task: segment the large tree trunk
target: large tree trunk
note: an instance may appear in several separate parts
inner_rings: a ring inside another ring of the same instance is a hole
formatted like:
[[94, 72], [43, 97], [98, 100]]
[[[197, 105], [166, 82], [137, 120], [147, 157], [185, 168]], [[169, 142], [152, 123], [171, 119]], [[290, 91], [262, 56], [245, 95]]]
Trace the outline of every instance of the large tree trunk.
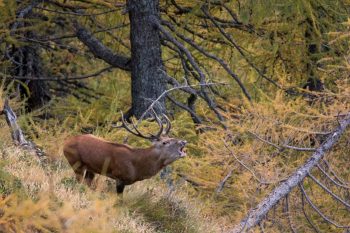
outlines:
[[[130, 24], [131, 58], [132, 94], [132, 106], [131, 113], [138, 118], [147, 110], [148, 106], [162, 94], [165, 90], [165, 70], [162, 62], [160, 36], [158, 30], [153, 26], [151, 18], [155, 17], [159, 18], [159, 0], [128, 0], [127, 6], [129, 12]], [[165, 113], [165, 99], [163, 98], [155, 106], [155, 110], [159, 113]]]

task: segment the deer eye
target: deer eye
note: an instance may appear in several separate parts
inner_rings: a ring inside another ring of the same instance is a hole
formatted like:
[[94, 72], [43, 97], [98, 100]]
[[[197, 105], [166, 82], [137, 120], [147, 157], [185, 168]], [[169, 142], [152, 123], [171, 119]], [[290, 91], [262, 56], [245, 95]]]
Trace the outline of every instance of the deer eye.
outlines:
[[168, 141], [165, 141], [161, 144], [165, 145], [168, 144]]

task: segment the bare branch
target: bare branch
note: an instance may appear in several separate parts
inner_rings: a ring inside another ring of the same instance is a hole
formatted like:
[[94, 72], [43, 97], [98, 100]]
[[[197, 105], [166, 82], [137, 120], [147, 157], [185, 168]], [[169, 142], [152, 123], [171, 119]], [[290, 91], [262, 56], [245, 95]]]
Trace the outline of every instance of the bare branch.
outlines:
[[202, 119], [197, 115], [195, 111], [194, 111], [189, 107], [177, 101], [172, 97], [169, 95], [167, 95], [167, 98], [173, 103], [177, 106], [181, 108], [190, 113], [191, 116], [193, 120], [196, 124], [200, 124], [202, 123]]
[[42, 7], [36, 7], [34, 8], [42, 10], [44, 11], [51, 12], [59, 14], [69, 15], [80, 16], [95, 16], [102, 15], [114, 12], [122, 9], [111, 9], [106, 11], [95, 13], [79, 13], [75, 12], [63, 11], [55, 10]]
[[341, 225], [332, 220], [323, 214], [321, 210], [319, 210], [311, 200], [309, 197], [306, 193], [302, 183], [300, 183], [299, 186], [302, 193], [305, 197], [307, 201], [310, 205], [318, 214], [320, 216], [327, 222], [333, 225], [338, 228], [350, 228], [350, 226]]
[[177, 86], [169, 89], [165, 91], [160, 95], [159, 95], [157, 99], [152, 102], [146, 110], [141, 116], [138, 122], [139, 123], [144, 119], [148, 112], [152, 110], [155, 104], [157, 104], [159, 101], [161, 99], [167, 95], [167, 93], [172, 92], [172, 91], [186, 88], [191, 87], [199, 87], [203, 86], [218, 85], [229, 85], [225, 83], [203, 83], [205, 84], [189, 85]]
[[206, 83], [205, 75], [195, 60], [192, 55], [185, 46], [178, 41], [167, 31], [163, 28], [157, 18], [154, 17], [151, 19], [154, 25], [162, 32], [164, 36], [183, 52], [186, 56], [188, 60], [191, 64], [198, 74], [200, 78], [200, 83], [202, 84], [201, 89], [202, 93], [205, 98], [207, 103], [211, 110], [215, 112], [216, 115], [221, 122], [225, 120], [224, 119], [220, 112], [217, 110], [217, 106], [215, 102], [210, 98], [207, 90], [206, 89], [206, 85], [202, 85]]
[[348, 212], [350, 209], [350, 204], [346, 202], [334, 193], [318, 180], [312, 175], [309, 172], [308, 176], [318, 185], [334, 198], [336, 200], [348, 208]]
[[350, 189], [350, 186], [348, 186], [338, 182], [329, 175], [319, 164], [317, 166], [322, 173], [334, 184], [339, 187], [347, 189]]
[[232, 176], [233, 170], [234, 169], [231, 169], [224, 178], [219, 184], [216, 190], [216, 193], [220, 193], [223, 189], [225, 185], [225, 184], [230, 177]]
[[322, 161], [327, 167], [330, 172], [335, 178], [338, 182], [342, 183], [343, 185], [350, 186], [350, 184], [341, 179], [333, 170], [328, 162], [324, 159]]
[[292, 222], [289, 206], [289, 196], [288, 194], [285, 198], [286, 202], [286, 208], [287, 216], [290, 228], [293, 233], [296, 233], [297, 232], [294, 227]]
[[316, 227], [307, 214], [305, 208], [305, 204], [304, 197], [303, 193], [301, 193], [302, 207], [303, 212], [304, 216], [312, 228], [316, 233], [320, 233], [320, 230]]
[[76, 32], [77, 38], [86, 45], [95, 56], [103, 60], [109, 64], [115, 67], [119, 68], [123, 70], [130, 71], [131, 69], [131, 62], [130, 58], [125, 56], [113, 53], [111, 50], [104, 45], [96, 38], [86, 29], [82, 26], [75, 22], [74, 25]]

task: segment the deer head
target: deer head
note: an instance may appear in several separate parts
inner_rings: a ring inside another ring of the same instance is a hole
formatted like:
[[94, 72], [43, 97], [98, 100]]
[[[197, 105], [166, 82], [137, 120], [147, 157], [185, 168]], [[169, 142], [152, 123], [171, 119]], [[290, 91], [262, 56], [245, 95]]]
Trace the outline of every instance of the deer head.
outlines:
[[[134, 135], [152, 141], [153, 147], [158, 153], [162, 155], [166, 165], [167, 165], [178, 159], [186, 156], [186, 151], [185, 153], [184, 148], [187, 143], [187, 141], [174, 138], [168, 136], [171, 129], [171, 123], [168, 117], [162, 113], [163, 121], [160, 119], [154, 111], [152, 111], [153, 119], [158, 123], [159, 129], [156, 134], [149, 134], [148, 136], [141, 133], [137, 127], [131, 119], [131, 124], [128, 124], [124, 118], [123, 113], [121, 118], [122, 124], [120, 127], [124, 128], [129, 132]], [[164, 128], [163, 124], [164, 120], [166, 127]]]

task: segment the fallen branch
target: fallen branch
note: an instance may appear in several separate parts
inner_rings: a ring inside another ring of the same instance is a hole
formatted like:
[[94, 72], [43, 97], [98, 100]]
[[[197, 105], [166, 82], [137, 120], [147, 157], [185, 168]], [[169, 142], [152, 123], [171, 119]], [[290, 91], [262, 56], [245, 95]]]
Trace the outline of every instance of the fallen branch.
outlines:
[[232, 229], [228, 232], [234, 233], [239, 232], [246, 231], [252, 228], [260, 223], [266, 215], [280, 200], [288, 195], [292, 190], [292, 189], [301, 184], [304, 179], [310, 172], [319, 162], [324, 156], [326, 152], [330, 150], [334, 146], [350, 123], [350, 113], [348, 113], [343, 121], [340, 123], [338, 127], [325, 141], [312, 155], [306, 162], [306, 163], [297, 169], [287, 180], [283, 182], [270, 193], [267, 198], [266, 198], [258, 204], [256, 208], [250, 210], [245, 219], [244, 219], [237, 225]]
[[230, 177], [232, 176], [233, 170], [232, 168], [220, 183], [217, 188], [216, 191], [216, 193], [220, 193], [223, 189], [225, 185], [225, 184]]
[[33, 142], [26, 140], [20, 127], [17, 123], [17, 116], [9, 105], [8, 101], [6, 98], [3, 109], [0, 114], [4, 114], [8, 125], [10, 128], [12, 132], [11, 133], [12, 138], [16, 146], [17, 145], [18, 145], [23, 148], [29, 150], [33, 150], [36, 154], [36, 155], [40, 157], [44, 155], [43, 151], [34, 144]]

